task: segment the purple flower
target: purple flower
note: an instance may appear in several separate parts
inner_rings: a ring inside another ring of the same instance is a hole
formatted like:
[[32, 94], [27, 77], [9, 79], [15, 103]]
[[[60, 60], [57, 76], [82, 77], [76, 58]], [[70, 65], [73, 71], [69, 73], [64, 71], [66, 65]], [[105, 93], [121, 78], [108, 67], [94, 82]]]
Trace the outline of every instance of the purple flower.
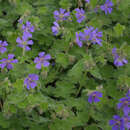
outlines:
[[95, 7], [94, 10], [95, 13], [97, 13], [98, 9], [98, 7]]
[[27, 21], [25, 25], [24, 23], [22, 27], [23, 33], [23, 35], [27, 37], [27, 38], [31, 38], [32, 36], [31, 32], [34, 32], [34, 26], [31, 25], [31, 22]]
[[23, 23], [23, 19], [20, 18], [18, 21], [20, 25], [21, 24]]
[[100, 9], [103, 11], [105, 11], [105, 14], [110, 13], [112, 12], [112, 8], [113, 4], [112, 1], [108, 0], [106, 0], [106, 3], [105, 4], [100, 6]]
[[127, 60], [123, 58], [122, 60], [122, 58], [118, 56], [118, 58], [117, 56], [114, 60], [114, 64], [119, 67], [119, 66], [123, 66], [123, 65], [128, 63], [128, 61]]
[[53, 61], [52, 66], [55, 66], [55, 62], [54, 63]]
[[89, 3], [91, 1], [89, 0], [85, 0], [85, 2]]
[[5, 41], [1, 41], [0, 39], [0, 53], [2, 54], [7, 51], [6, 46], [8, 46], [7, 42]]
[[124, 97], [120, 99], [120, 103], [117, 104], [117, 107], [118, 109], [122, 108], [124, 112], [125, 115], [128, 115], [130, 111], [130, 106], [129, 108], [130, 104], [130, 97]]
[[95, 91], [91, 93], [88, 98], [88, 102], [90, 103], [95, 102], [96, 103], [100, 101], [99, 97], [102, 97], [102, 93], [97, 91]]
[[116, 48], [113, 48], [112, 51], [112, 53], [114, 57], [114, 65], [118, 67], [123, 66], [123, 65], [128, 63], [128, 62], [125, 58], [118, 55], [116, 51]]
[[57, 35], [59, 31], [60, 27], [58, 23], [57, 22], [53, 22], [54, 26], [52, 26], [52, 31], [54, 35]]
[[14, 54], [8, 54], [8, 59], [4, 58], [1, 60], [0, 61], [1, 62], [3, 63], [0, 64], [0, 68], [3, 69], [6, 67], [8, 68], [6, 69], [12, 69], [13, 67], [12, 63], [17, 63], [19, 61], [16, 59], [12, 59], [14, 58]]
[[85, 16], [85, 11], [81, 8], [82, 9], [77, 8], [76, 10], [75, 8], [76, 14], [75, 13], [77, 20], [78, 23], [81, 23], [85, 18], [84, 14]]
[[79, 36], [82, 41], [88, 42], [89, 40], [89, 43], [92, 38], [92, 30], [95, 28], [91, 27], [85, 27], [87, 28], [83, 31], [85, 32], [81, 32], [80, 31]]
[[124, 125], [124, 121], [121, 117], [120, 119], [120, 116], [116, 115], [113, 116], [114, 119], [109, 121], [109, 125], [113, 126], [112, 127], [112, 130], [125, 130]]
[[47, 61], [51, 59], [51, 58], [50, 54], [45, 55], [45, 52], [40, 52], [39, 55], [39, 57], [36, 57], [34, 61], [35, 64], [36, 62], [36, 67], [37, 69], [41, 69], [42, 65], [45, 67], [48, 67], [50, 63]]
[[28, 39], [25, 35], [25, 33], [22, 37], [22, 40], [19, 36], [16, 40], [17, 44], [18, 42], [18, 47], [25, 48], [26, 51], [29, 51], [31, 48], [27, 45], [33, 45], [33, 41], [32, 40], [28, 40]]
[[24, 85], [26, 85], [28, 90], [31, 88], [29, 87], [34, 88], [37, 86], [37, 82], [35, 81], [39, 80], [39, 76], [35, 74], [29, 74], [28, 76], [24, 81]]
[[76, 39], [78, 42], [79, 45], [79, 40], [78, 40], [79, 38], [81, 42], [82, 41], [86, 43], [91, 43], [96, 44], [96, 43], [100, 45], [101, 47], [102, 43], [101, 44], [102, 40], [103, 39], [99, 39], [102, 37], [102, 32], [98, 32], [98, 29], [94, 29], [93, 27], [85, 27], [87, 28], [83, 31], [85, 32], [80, 32], [78, 36], [78, 34], [76, 34], [76, 38], [78, 39]]
[[124, 124], [125, 127], [129, 130], [130, 128], [130, 116], [126, 115], [128, 116], [123, 116]]
[[83, 43], [81, 42], [79, 38], [79, 35], [76, 31], [76, 42], [79, 47], [82, 47]]
[[56, 21], [62, 21], [67, 20], [68, 16], [70, 16], [70, 12], [66, 12], [66, 10], [61, 8], [59, 9], [61, 10], [57, 11], [58, 10], [54, 11], [53, 15], [54, 13], [54, 19], [55, 17]]
[[101, 44], [102, 40], [103, 39], [99, 39], [102, 37], [102, 32], [98, 32], [98, 29], [96, 29], [92, 31], [91, 37], [91, 41], [93, 44], [97, 44], [96, 43], [100, 45], [101, 46], [102, 46], [102, 42]]
[[116, 48], [114, 47], [112, 50], [112, 54], [115, 56], [117, 56]]

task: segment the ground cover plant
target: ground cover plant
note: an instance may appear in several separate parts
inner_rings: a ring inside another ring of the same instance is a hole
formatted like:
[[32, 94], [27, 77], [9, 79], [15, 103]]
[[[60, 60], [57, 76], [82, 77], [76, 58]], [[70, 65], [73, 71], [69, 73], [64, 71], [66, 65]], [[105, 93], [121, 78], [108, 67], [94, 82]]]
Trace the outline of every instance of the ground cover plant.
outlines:
[[129, 14], [130, 8], [130, 4], [129, 0], [0, 0], [0, 130], [130, 130], [130, 67], [129, 63], [130, 57], [130, 18]]

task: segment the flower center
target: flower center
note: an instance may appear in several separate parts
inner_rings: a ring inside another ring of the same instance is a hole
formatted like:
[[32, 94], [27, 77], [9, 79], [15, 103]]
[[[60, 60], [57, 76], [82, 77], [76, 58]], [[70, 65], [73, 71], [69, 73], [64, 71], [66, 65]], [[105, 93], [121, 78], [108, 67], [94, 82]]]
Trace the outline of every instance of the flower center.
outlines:
[[34, 81], [30, 78], [28, 78], [29, 83], [33, 82]]
[[27, 43], [25, 42], [21, 43], [25, 46]]
[[116, 120], [116, 124], [119, 126], [121, 122], [118, 120]]
[[43, 62], [44, 61], [44, 57], [41, 57], [39, 62]]
[[129, 122], [128, 121], [128, 118], [126, 116], [124, 119], [125, 123]]
[[93, 100], [98, 96], [95, 94], [93, 94], [92, 99]]
[[95, 94], [93, 94], [93, 97], [97, 97], [97, 95]]
[[105, 4], [105, 7], [108, 8], [108, 4]]
[[30, 28], [26, 26], [25, 31], [28, 32], [29, 32]]
[[65, 14], [60, 14], [59, 18], [60, 16], [60, 19], [63, 19], [64, 15]]
[[89, 39], [89, 35], [86, 35], [85, 39], [86, 38], [87, 41]]
[[128, 103], [128, 101], [124, 101], [124, 105], [127, 105]]
[[79, 18], [80, 18], [84, 15], [82, 13], [79, 13]]
[[4, 62], [8, 64], [9, 63], [13, 60], [8, 60], [8, 59], [5, 61]]

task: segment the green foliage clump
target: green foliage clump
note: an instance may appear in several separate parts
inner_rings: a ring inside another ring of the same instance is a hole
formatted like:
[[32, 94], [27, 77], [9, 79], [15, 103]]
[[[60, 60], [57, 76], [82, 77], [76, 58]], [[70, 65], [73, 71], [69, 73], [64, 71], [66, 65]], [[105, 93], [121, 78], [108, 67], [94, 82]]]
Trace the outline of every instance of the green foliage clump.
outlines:
[[[111, 14], [106, 14], [99, 9], [98, 12], [94, 12], [95, 8], [100, 8], [100, 5], [104, 4], [105, 0], [90, 0], [90, 3], [86, 3], [85, 0], [0, 0], [0, 40], [8, 42], [7, 52], [3, 54], [0, 53], [0, 60], [6, 57], [11, 53], [15, 55], [16, 59], [18, 59], [18, 63], [13, 65], [13, 69], [10, 70], [6, 69], [0, 69], [0, 130], [111, 130], [111, 126], [109, 126], [109, 120], [112, 119], [113, 115], [118, 115], [122, 116], [122, 111], [118, 110], [116, 106], [119, 101], [119, 99], [125, 96], [130, 86], [130, 67], [129, 63], [130, 57], [129, 34], [130, 36], [129, 11], [129, 0], [112, 0], [113, 4], [113, 9]], [[35, 28], [35, 32], [32, 33], [32, 39], [34, 43], [31, 47], [31, 50], [26, 52], [23, 57], [22, 48], [18, 47], [16, 41], [17, 37], [21, 36], [20, 25], [17, 21], [22, 18], [24, 22], [30, 21]], [[91, 44], [89, 43], [80, 48], [76, 43], [76, 32], [82, 32], [86, 26], [97, 28], [102, 32], [102, 46], [95, 44]], [[59, 24], [61, 29], [58, 34], [54, 36], [51, 29], [55, 20], [54, 17], [53, 12], [58, 9], [63, 8], [70, 12], [71, 18]], [[39, 52], [44, 52], [51, 54], [51, 58], [49, 67], [44, 67], [40, 70], [36, 69], [35, 66], [34, 59], [38, 56]], [[28, 90], [24, 84], [24, 81], [28, 74], [36, 74], [40, 76], [35, 89]], [[128, 63], [120, 67], [115, 66], [112, 50], [115, 46], [121, 54], [127, 59]], [[103, 95], [100, 102], [91, 104], [88, 101], [88, 95], [94, 91], [100, 91]], [[81, 23], [77, 23], [74, 9], [79, 7], [85, 9], [85, 20]]]

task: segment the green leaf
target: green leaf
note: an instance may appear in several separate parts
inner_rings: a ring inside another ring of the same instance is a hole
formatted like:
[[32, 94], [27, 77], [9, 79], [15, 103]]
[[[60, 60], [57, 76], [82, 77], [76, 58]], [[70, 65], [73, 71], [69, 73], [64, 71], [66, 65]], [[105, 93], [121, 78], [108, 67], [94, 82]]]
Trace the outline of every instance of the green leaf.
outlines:
[[97, 0], [90, 0], [90, 5], [94, 8], [95, 8], [97, 4]]
[[94, 124], [91, 125], [86, 127], [85, 126], [85, 130], [99, 130], [97, 126]]
[[70, 7], [71, 5], [70, 0], [61, 0], [60, 3], [59, 3], [62, 8], [66, 9]]
[[17, 6], [16, 10], [17, 14], [22, 15], [26, 13], [26, 15], [30, 13], [31, 13], [31, 12], [33, 9], [31, 5], [29, 3], [25, 2], [21, 2], [17, 4]]
[[57, 97], [61, 97], [68, 98], [72, 95], [71, 94], [75, 92], [74, 87], [75, 86], [71, 83], [64, 81], [58, 81], [60, 82], [56, 82], [56, 89], [54, 91], [54, 95]]
[[9, 128], [10, 124], [10, 121], [9, 121], [4, 117], [2, 113], [0, 113], [0, 126], [3, 128]]
[[72, 68], [72, 69], [69, 70], [68, 75], [68, 76], [71, 81], [71, 82], [75, 82], [79, 81], [79, 80], [82, 76], [83, 73], [82, 73], [84, 69], [84, 59], [82, 59], [78, 61]]
[[48, 12], [48, 8], [46, 7], [39, 7], [38, 10], [38, 14], [42, 14], [40, 15], [45, 14]]
[[117, 37], [121, 36], [122, 35], [124, 30], [125, 30], [125, 26], [118, 23], [117, 23], [115, 27], [114, 26], [114, 30], [115, 32]]
[[9, 24], [7, 20], [0, 18], [0, 28], [6, 27], [10, 25]]
[[69, 59], [67, 55], [63, 53], [58, 53], [60, 54], [57, 54], [56, 58], [57, 56], [56, 61], [58, 63], [65, 68], [66, 68], [69, 63]]
[[94, 68], [90, 70], [90, 72], [93, 76], [97, 78], [102, 79], [102, 77], [99, 71], [98, 67], [94, 67]]

